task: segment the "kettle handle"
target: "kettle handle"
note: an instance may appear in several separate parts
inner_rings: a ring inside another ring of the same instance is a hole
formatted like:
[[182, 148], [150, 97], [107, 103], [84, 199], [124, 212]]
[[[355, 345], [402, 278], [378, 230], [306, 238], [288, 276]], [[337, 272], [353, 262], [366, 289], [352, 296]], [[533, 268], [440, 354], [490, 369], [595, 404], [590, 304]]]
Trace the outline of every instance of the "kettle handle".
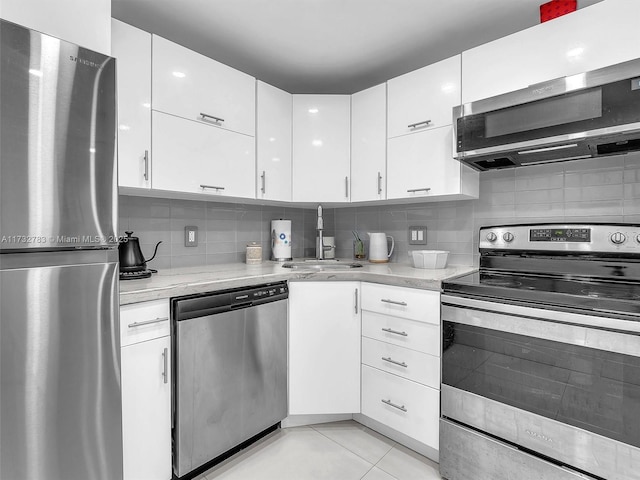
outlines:
[[391, 248], [389, 252], [387, 257], [390, 258], [393, 252], [395, 244], [394, 239], [392, 236], [388, 235], [387, 234], [387, 238], [391, 239]]
[[149, 262], [154, 259], [157, 253], [159, 245], [163, 242], [161, 241], [160, 241], [156, 244], [153, 255], [148, 259], [144, 259], [145, 263], [148, 262]]

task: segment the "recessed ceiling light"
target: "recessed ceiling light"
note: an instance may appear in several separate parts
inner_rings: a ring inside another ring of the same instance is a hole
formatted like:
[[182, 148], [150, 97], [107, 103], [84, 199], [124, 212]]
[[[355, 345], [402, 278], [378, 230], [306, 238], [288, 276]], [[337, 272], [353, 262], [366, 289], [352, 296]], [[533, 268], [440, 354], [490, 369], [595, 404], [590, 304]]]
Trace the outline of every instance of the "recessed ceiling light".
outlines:
[[177, 71], [173, 71], [175, 72], [172, 72], [173, 76], [174, 76], [178, 78], [182, 78], [186, 77], [186, 74], [182, 72]]
[[313, 108], [309, 108], [308, 111], [309, 113], [314, 114], [319, 112], [319, 109], [314, 107]]
[[270, 137], [269, 140], [270, 142], [274, 142], [276, 139], [274, 137]]
[[38, 77], [42, 77], [43, 75], [42, 71], [41, 70], [33, 69], [29, 69], [29, 73], [33, 75]]
[[150, 108], [151, 106], [151, 104], [149, 103], [143, 103], [142, 106], [146, 108]]
[[123, 125], [119, 125], [119, 129], [122, 131], [128, 131], [130, 130], [130, 126], [122, 124]]
[[313, 140], [312, 143], [313, 146], [318, 147], [322, 146], [323, 144], [322, 140], [316, 139], [317, 140]]

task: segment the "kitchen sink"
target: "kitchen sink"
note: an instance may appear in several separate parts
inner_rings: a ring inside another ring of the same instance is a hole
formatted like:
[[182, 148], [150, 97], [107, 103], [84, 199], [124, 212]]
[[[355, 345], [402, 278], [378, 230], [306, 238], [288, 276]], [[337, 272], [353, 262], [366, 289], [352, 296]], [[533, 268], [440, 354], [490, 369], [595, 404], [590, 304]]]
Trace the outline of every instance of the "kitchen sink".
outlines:
[[337, 260], [308, 260], [283, 263], [282, 267], [286, 268], [304, 270], [339, 270], [357, 268], [363, 267], [361, 263], [353, 262], [348, 262]]

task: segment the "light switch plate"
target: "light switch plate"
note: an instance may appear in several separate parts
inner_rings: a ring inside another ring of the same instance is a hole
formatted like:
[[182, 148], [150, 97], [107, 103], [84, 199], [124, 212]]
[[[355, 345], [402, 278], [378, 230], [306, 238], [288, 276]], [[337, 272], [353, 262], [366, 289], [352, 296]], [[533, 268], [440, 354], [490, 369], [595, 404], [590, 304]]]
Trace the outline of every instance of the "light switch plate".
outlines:
[[185, 226], [185, 247], [196, 247], [198, 244], [198, 226]]
[[427, 236], [426, 234], [427, 230], [426, 226], [410, 226], [408, 234], [408, 241], [409, 245], [427, 245]]

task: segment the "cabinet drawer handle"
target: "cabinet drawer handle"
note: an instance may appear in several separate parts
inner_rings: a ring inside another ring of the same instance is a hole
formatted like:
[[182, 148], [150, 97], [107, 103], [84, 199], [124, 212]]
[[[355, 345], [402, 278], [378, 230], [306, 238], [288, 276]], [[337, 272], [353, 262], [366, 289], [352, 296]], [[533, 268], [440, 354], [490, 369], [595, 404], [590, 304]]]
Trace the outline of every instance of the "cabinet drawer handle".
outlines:
[[266, 192], [266, 171], [263, 171], [261, 177], [261, 190], [262, 194], [265, 194]]
[[382, 331], [389, 333], [390, 333], [407, 337], [408, 335], [406, 332], [402, 331], [397, 331], [390, 328], [382, 328]]
[[358, 314], [358, 307], [359, 309], [358, 300], [358, 290], [356, 287], [355, 292], [355, 314]]
[[381, 299], [381, 302], [397, 305], [403, 306], [407, 306], [407, 303], [402, 301], [396, 301], [389, 299]]
[[431, 190], [431, 188], [430, 187], [426, 187], [424, 188], [408, 189], [407, 192], [409, 193], [413, 193], [423, 191], [427, 192]]
[[162, 354], [163, 358], [163, 371], [162, 375], [163, 377], [163, 381], [166, 385], [168, 382], [168, 349], [164, 347], [164, 350]]
[[145, 150], [144, 157], [144, 180], [147, 181], [149, 180], [149, 163], [148, 150]]
[[200, 184], [200, 187], [203, 189], [208, 189], [223, 190], [226, 188], [224, 187], [210, 185]]
[[167, 317], [163, 317], [161, 318], [159, 317], [155, 319], [139, 322], [135, 322], [128, 325], [129, 328], [133, 328], [145, 325], [149, 325], [151, 324], [158, 323], [169, 320], [169, 318]]
[[415, 129], [419, 127], [425, 127], [429, 125], [433, 121], [429, 120], [424, 120], [426, 121], [423, 121], [408, 125], [408, 128], [411, 129]]
[[390, 357], [381, 357], [382, 360], [393, 364], [406, 368], [409, 366], [404, 362], [399, 362], [394, 360]]
[[202, 118], [202, 120], [206, 120], [208, 118], [212, 119], [216, 123], [221, 123], [225, 121], [223, 118], [218, 117], [204, 113], [200, 113], [200, 115]]
[[378, 195], [382, 194], [382, 185], [381, 180], [382, 182], [382, 177], [380, 172], [378, 172], [378, 191]]
[[383, 403], [395, 408], [404, 412], [407, 412], [407, 410], [404, 405], [398, 405], [390, 401], [392, 400], [388, 399], [390, 400], [381, 399], [382, 403]]
[[345, 197], [348, 198], [349, 196], [349, 180], [347, 175], [345, 178]]

